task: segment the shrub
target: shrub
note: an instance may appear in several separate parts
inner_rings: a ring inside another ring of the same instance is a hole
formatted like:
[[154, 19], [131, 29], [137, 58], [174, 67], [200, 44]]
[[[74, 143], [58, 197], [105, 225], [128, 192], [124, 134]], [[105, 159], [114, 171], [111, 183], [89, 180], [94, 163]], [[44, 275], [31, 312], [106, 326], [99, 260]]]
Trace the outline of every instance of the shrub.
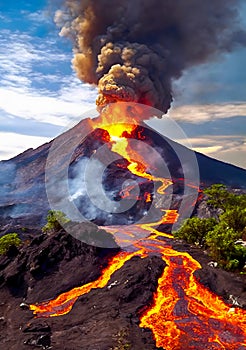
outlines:
[[175, 237], [181, 238], [192, 244], [198, 244], [203, 247], [208, 248], [210, 256], [219, 263], [220, 266], [228, 270], [242, 269], [246, 263], [246, 247], [239, 244], [235, 244], [237, 240], [243, 239], [246, 240], [246, 195], [244, 194], [239, 195], [229, 192], [224, 185], [216, 184], [203, 191], [208, 197], [208, 203], [215, 208], [219, 208], [223, 210], [222, 215], [221, 213], [217, 222], [214, 218], [208, 219], [201, 219], [196, 217], [186, 220], [180, 229], [174, 233]]
[[192, 244], [196, 244], [202, 246], [203, 246], [205, 242], [206, 236], [213, 228], [217, 223], [216, 219], [212, 218], [205, 219], [201, 219], [197, 217], [192, 217], [194, 218], [187, 219], [182, 226], [177, 232], [174, 232], [174, 236], [185, 240], [189, 243]]
[[206, 243], [212, 258], [218, 261], [220, 265], [224, 267], [228, 264], [230, 260], [237, 259], [240, 261], [244, 258], [240, 254], [244, 252], [239, 250], [235, 244], [235, 241], [240, 238], [240, 234], [228, 226], [223, 222], [222, 222], [215, 226], [213, 230], [208, 233], [206, 237]]
[[11, 246], [15, 246], [18, 247], [21, 243], [21, 239], [19, 238], [17, 233], [10, 233], [5, 235], [0, 238], [0, 255], [6, 254], [9, 249]]
[[246, 210], [239, 207], [234, 207], [236, 208], [226, 210], [223, 214], [221, 214], [219, 218], [221, 223], [222, 222], [224, 223], [228, 226], [234, 230], [238, 232], [243, 232], [246, 226]]
[[228, 270], [234, 270], [238, 269], [240, 264], [239, 260], [235, 259], [232, 260], [231, 260], [225, 265], [225, 269]]
[[223, 211], [237, 207], [242, 209], [242, 210], [246, 208], [246, 195], [244, 194], [238, 195], [227, 190], [225, 185], [219, 184], [215, 184], [210, 187], [204, 190], [204, 194], [208, 195], [208, 199], [207, 203], [211, 205], [215, 208], [219, 208], [224, 210]]
[[45, 233], [52, 231], [57, 231], [61, 229], [63, 224], [65, 224], [69, 222], [70, 221], [62, 211], [49, 210], [47, 217], [47, 222], [45, 226], [43, 226], [42, 231]]

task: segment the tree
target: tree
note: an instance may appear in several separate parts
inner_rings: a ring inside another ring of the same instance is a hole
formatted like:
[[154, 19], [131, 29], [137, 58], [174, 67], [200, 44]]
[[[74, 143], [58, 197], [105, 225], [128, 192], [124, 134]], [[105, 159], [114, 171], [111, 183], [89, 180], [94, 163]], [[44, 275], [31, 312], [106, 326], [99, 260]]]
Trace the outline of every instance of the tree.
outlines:
[[213, 218], [203, 219], [196, 217], [192, 217], [194, 218], [187, 219], [182, 226], [178, 231], [174, 232], [174, 236], [185, 240], [189, 243], [192, 244], [196, 244], [202, 246], [203, 246], [205, 242], [206, 236], [213, 228], [217, 223], [216, 219]]
[[246, 195], [244, 194], [240, 194], [240, 195], [228, 191], [225, 185], [221, 184], [215, 184], [210, 187], [204, 190], [203, 192], [208, 196], [208, 201], [206, 202], [216, 208], [224, 209], [222, 210], [224, 211], [238, 207], [242, 209], [246, 209]]
[[229, 207], [233, 206], [235, 198], [234, 199], [235, 195], [227, 191], [226, 186], [221, 184], [215, 184], [210, 187], [204, 190], [204, 195], [205, 193], [208, 197], [207, 205], [208, 204], [212, 205], [215, 208], [219, 208], [225, 210], [229, 205]]
[[63, 225], [69, 222], [70, 221], [62, 211], [50, 210], [48, 213], [47, 218], [47, 222], [45, 226], [43, 226], [42, 230], [45, 234], [46, 233], [50, 231], [57, 231], [61, 229]]
[[11, 246], [15, 246], [18, 247], [21, 243], [22, 242], [20, 238], [19, 238], [17, 233], [10, 233], [5, 235], [0, 238], [0, 255], [6, 254]]

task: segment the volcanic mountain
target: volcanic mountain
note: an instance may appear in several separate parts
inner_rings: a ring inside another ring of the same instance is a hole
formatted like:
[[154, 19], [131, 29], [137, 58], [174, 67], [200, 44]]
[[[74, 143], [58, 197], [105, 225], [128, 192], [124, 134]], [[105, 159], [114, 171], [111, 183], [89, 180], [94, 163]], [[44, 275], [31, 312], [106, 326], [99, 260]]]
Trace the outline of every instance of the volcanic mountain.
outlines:
[[[138, 350], [159, 349], [174, 350], [227, 349], [238, 350], [246, 348], [245, 308], [246, 304], [245, 275], [238, 276], [209, 266], [209, 257], [199, 249], [174, 240], [170, 231], [181, 215], [182, 200], [185, 204], [184, 214], [189, 209], [199, 212], [200, 194], [201, 189], [213, 183], [224, 183], [229, 187], [243, 190], [246, 186], [246, 171], [196, 153], [197, 164], [200, 171], [199, 186], [188, 177], [195, 171], [193, 152], [146, 127], [143, 123], [130, 128], [124, 125], [123, 140], [133, 139], [147, 144], [150, 149], [157, 150], [166, 165], [163, 171], [166, 178], [153, 176], [146, 172], [140, 161], [131, 164], [131, 159], [122, 156], [110, 157], [118, 152], [113, 146], [119, 142], [119, 137], [113, 136], [113, 131], [100, 127], [95, 128], [91, 120], [87, 119], [54, 140], [35, 150], [31, 149], [8, 161], [1, 162], [1, 233], [18, 231], [25, 240], [20, 249], [12, 247], [0, 260], [1, 342], [8, 349], [26, 349], [31, 347], [62, 350], [108, 350], [131, 349]], [[104, 213], [83, 189], [84, 182], [80, 180], [77, 187], [77, 180], [89, 159], [98, 165], [93, 157], [102, 147], [104, 156], [99, 163], [99, 169], [103, 168], [102, 187], [109, 198], [118, 204], [121, 199], [135, 200], [132, 207], [122, 212]], [[40, 229], [49, 208], [49, 201], [53, 203], [52, 209], [63, 208], [73, 215], [64, 203], [64, 173], [68, 179], [70, 202], [74, 198], [76, 205], [87, 220], [66, 223], [63, 227], [47, 234], [41, 233]], [[139, 223], [141, 216], [147, 217], [147, 221]], [[55, 183], [55, 191], [50, 191], [50, 185]], [[158, 164], [160, 158], [156, 158], [153, 163]], [[152, 210], [150, 218], [146, 213]], [[158, 184], [156, 193], [154, 183]], [[191, 191], [185, 192], [187, 186]]]
[[[56, 196], [63, 191], [62, 174], [66, 166], [69, 167], [69, 177], [74, 178], [74, 173], [78, 172], [78, 164], [83, 166], [83, 160], [91, 158], [97, 149], [108, 143], [107, 134], [105, 137], [105, 130], [100, 129], [92, 130], [91, 119], [86, 119], [52, 141], [41, 146], [34, 150], [30, 149], [9, 160], [0, 162], [0, 216], [2, 224], [2, 232], [8, 232], [8, 223], [11, 222], [26, 228], [44, 224], [47, 213], [50, 207], [46, 193], [47, 175], [45, 179], [47, 168], [52, 168], [52, 175], [56, 180]], [[177, 185], [173, 191], [178, 195], [182, 193], [182, 179], [184, 172], [182, 168], [186, 169], [188, 176], [194, 171], [194, 155], [197, 163], [200, 179], [196, 179], [202, 188], [215, 183], [221, 183], [233, 188], [246, 188], [246, 170], [216, 160], [199, 153], [191, 151], [187, 148], [161, 135], [149, 128], [139, 126], [131, 137], [137, 139], [138, 135], [142, 135], [140, 140], [148, 143], [152, 149], [157, 149], [161, 157], [167, 165], [170, 173], [169, 177], [173, 179]], [[105, 167], [105, 174], [104, 189], [111, 188], [111, 192], [118, 190], [126, 179], [139, 180], [135, 177], [124, 166], [124, 158]], [[88, 218], [98, 224], [127, 223], [122, 215], [117, 215], [112, 219], [102, 214], [97, 207], [96, 213]], [[53, 144], [60, 149], [55, 153], [52, 148], [52, 157], [50, 156], [48, 166], [47, 161]], [[81, 198], [82, 206], [88, 206], [88, 197]], [[102, 161], [107, 162], [106, 155]], [[87, 135], [84, 139], [81, 135]], [[3, 225], [5, 221], [7, 226]]]

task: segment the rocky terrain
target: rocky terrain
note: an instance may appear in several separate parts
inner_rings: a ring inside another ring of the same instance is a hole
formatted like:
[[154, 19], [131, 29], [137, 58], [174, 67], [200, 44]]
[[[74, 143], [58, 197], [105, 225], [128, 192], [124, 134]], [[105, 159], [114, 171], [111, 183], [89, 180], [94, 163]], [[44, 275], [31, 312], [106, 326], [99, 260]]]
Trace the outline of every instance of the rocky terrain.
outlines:
[[[157, 281], [163, 270], [164, 264], [160, 257], [155, 256], [144, 259], [136, 257], [125, 264], [123, 268], [114, 274], [109, 284], [103, 289], [92, 290], [89, 294], [79, 298], [71, 312], [67, 315], [60, 317], [48, 319], [35, 319], [29, 309], [19, 307], [23, 303], [34, 303], [53, 298], [63, 292], [97, 279], [101, 271], [107, 264], [109, 258], [118, 252], [120, 248], [105, 249], [88, 246], [62, 231], [48, 235], [38, 235], [27, 245], [18, 250], [11, 248], [6, 257], [1, 257], [0, 263], [1, 275], [1, 305], [1, 317], [0, 321], [1, 331], [1, 342], [6, 349], [28, 349], [28, 345], [36, 347], [58, 349], [112, 349], [121, 344], [131, 344], [131, 348], [138, 349], [155, 349], [154, 343], [151, 332], [141, 330], [138, 326], [138, 314], [144, 306], [148, 305], [157, 286]], [[97, 229], [94, 225], [87, 224], [82, 230], [92, 232]], [[114, 280], [119, 282], [114, 285]], [[111, 235], [108, 240], [112, 240]], [[110, 288], [110, 284], [115, 286]]]
[[[120, 251], [110, 234], [104, 233], [113, 248], [109, 249], [92, 247], [80, 242], [62, 230], [49, 234], [39, 234], [19, 249], [11, 248], [6, 256], [2, 256], [0, 260], [1, 281], [0, 296], [0, 308], [1, 312], [0, 325], [0, 340], [3, 347], [12, 350], [34, 348], [64, 350], [78, 350], [140, 349], [151, 350], [157, 349], [151, 330], [139, 328], [139, 318], [144, 309], [150, 305], [160, 276], [165, 268], [165, 264], [159, 255], [151, 255], [145, 258], [135, 257], [125, 263], [123, 267], [114, 273], [110, 280], [104, 288], [93, 289], [88, 293], [78, 298], [71, 312], [63, 316], [48, 318], [34, 318], [33, 314], [25, 305], [55, 298], [61, 293], [95, 280], [100, 276], [102, 269], [106, 267], [110, 258]], [[238, 275], [208, 266], [209, 260], [208, 256], [199, 249], [175, 240], [172, 244], [175, 250], [189, 252], [194, 258], [200, 262], [203, 268], [195, 272], [196, 278], [213, 292], [219, 295], [231, 306], [235, 300], [246, 309], [246, 280], [245, 275]], [[103, 234], [94, 224], [80, 224], [81, 234], [92, 235]]]

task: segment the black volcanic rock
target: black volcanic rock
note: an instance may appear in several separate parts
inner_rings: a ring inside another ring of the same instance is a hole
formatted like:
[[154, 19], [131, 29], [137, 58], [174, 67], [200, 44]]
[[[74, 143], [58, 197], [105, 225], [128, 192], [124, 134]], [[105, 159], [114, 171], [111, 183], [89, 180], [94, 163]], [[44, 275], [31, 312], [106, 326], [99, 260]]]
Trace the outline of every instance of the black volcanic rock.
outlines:
[[214, 293], [222, 297], [226, 302], [230, 303], [234, 300], [237, 301], [240, 306], [246, 309], [246, 280], [245, 276], [238, 276], [235, 274], [222, 270], [223, 269], [212, 268], [208, 266], [204, 266], [204, 268], [196, 271], [195, 275], [199, 282], [204, 285]]
[[[147, 258], [133, 257], [111, 276], [110, 280], [104, 288], [93, 289], [87, 294], [81, 296], [75, 303], [72, 310], [67, 314], [59, 317], [45, 318], [35, 318], [25, 305], [52, 299], [61, 293], [95, 280], [101, 275], [102, 269], [108, 265], [108, 259], [119, 252], [119, 248], [110, 249], [98, 248], [86, 245], [64, 231], [64, 229], [49, 235], [37, 235], [29, 244], [10, 254], [0, 258], [0, 301], [0, 341], [6, 349], [17, 350], [22, 350], [34, 348], [62, 350], [103, 350], [127, 348], [132, 349], [156, 350], [154, 339], [150, 331], [139, 327], [140, 316], [151, 304], [153, 300], [153, 293], [157, 290], [158, 280], [165, 268], [165, 262], [158, 256], [151, 254]], [[199, 249], [179, 241], [169, 240], [175, 250], [187, 252], [200, 262], [203, 268], [195, 272], [196, 278], [209, 289], [223, 298], [232, 305], [235, 298], [239, 296], [238, 301], [242, 307], [246, 307], [246, 276], [238, 275], [207, 266], [210, 258]], [[84, 229], [87, 235], [89, 230], [101, 232], [95, 225], [87, 223]], [[176, 314], [183, 310], [183, 301], [177, 303], [175, 310]], [[113, 240], [112, 235], [105, 233], [109, 239]], [[82, 223], [77, 228], [82, 231]]]
[[[116, 253], [119, 249], [115, 243], [112, 236], [104, 231], [99, 229], [93, 224], [88, 223], [77, 226], [79, 236], [84, 231], [87, 236], [89, 231], [94, 235], [97, 233], [108, 237], [107, 239], [111, 248], [101, 248], [85, 244], [66, 233], [63, 229], [50, 235], [44, 234], [36, 236], [28, 245], [24, 245], [17, 254], [13, 257], [0, 256], [0, 281], [8, 288], [12, 295], [24, 298], [27, 302], [32, 302], [43, 299], [49, 299], [62, 292], [95, 279], [99, 276], [102, 268], [106, 266], [108, 257]], [[49, 288], [44, 288], [43, 281], [44, 277]]]
[[51, 339], [55, 349], [65, 349], [69, 350], [76, 349], [97, 349], [104, 350], [113, 349], [124, 345], [130, 349], [155, 349], [155, 344], [152, 338], [151, 332], [145, 331], [139, 328], [139, 314], [142, 309], [151, 302], [153, 293], [157, 287], [157, 281], [163, 270], [164, 264], [161, 258], [155, 257], [143, 259], [136, 257], [126, 263], [119, 271], [115, 272], [111, 279], [109, 284], [105, 288], [92, 291], [87, 295], [80, 297], [70, 314], [66, 315], [62, 318], [50, 321], [51, 328], [53, 332]]
[[31, 312], [25, 307], [26, 303], [34, 303], [56, 297], [60, 293], [94, 280], [98, 278], [103, 267], [107, 266], [108, 258], [116, 253], [118, 249], [107, 249], [91, 247], [77, 240], [62, 230], [51, 235], [40, 235], [34, 238], [30, 245], [22, 247], [16, 257], [1, 257], [0, 264], [1, 271], [0, 308], [1, 315], [0, 322], [0, 341], [6, 349], [17, 350], [25, 350], [29, 347], [46, 349], [69, 350], [82, 349], [80, 350], [97, 349], [104, 350], [122, 348], [129, 346], [133, 349], [155, 350], [155, 344], [150, 331], [139, 328], [139, 321], [140, 313], [152, 302], [153, 294], [157, 287], [157, 282], [163, 271], [165, 264], [160, 257], [152, 256], [142, 259], [136, 256], [130, 260], [119, 270], [113, 274], [107, 286], [101, 289], [95, 289], [78, 299], [70, 313], [61, 317], [46, 319], [34, 318]]

